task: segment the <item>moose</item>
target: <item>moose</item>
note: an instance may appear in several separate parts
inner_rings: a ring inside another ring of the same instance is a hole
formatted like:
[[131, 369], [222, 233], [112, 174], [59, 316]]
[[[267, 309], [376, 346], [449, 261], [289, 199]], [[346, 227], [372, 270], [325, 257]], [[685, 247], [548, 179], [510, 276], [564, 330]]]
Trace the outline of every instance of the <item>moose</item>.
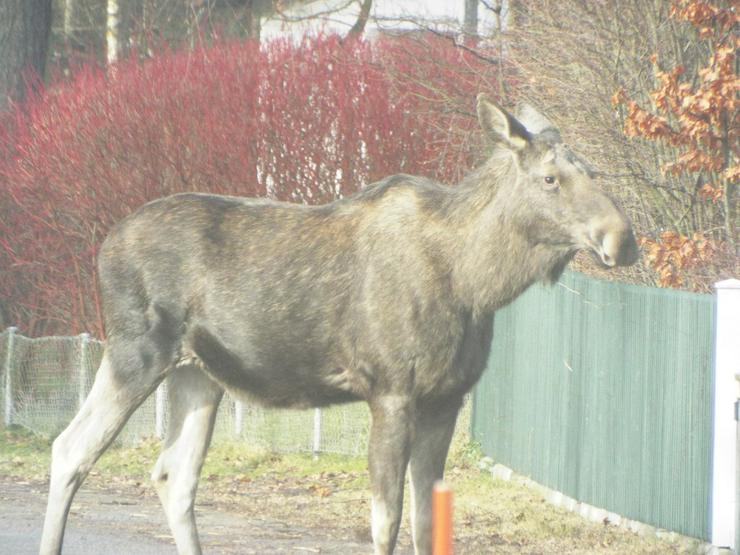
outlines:
[[400, 525], [406, 470], [410, 476], [412, 538], [416, 554], [431, 553], [431, 496], [434, 482], [441, 479], [460, 403], [484, 370], [492, 339], [494, 311], [510, 302], [537, 281], [555, 282], [578, 249], [589, 249], [605, 267], [634, 264], [639, 253], [628, 217], [596, 185], [596, 173], [564, 144], [556, 127], [528, 105], [515, 117], [483, 93], [476, 98], [479, 123], [492, 144], [491, 157], [453, 188], [410, 174], [387, 177], [352, 196], [319, 206], [186, 192], [150, 202], [114, 226], [101, 247], [98, 262], [107, 338], [104, 354], [89, 395], [77, 415], [53, 443], [48, 502], [40, 550], [43, 555], [60, 553], [70, 504], [83, 480], [138, 406], [166, 379], [171, 412], [166, 438], [152, 475], [179, 554], [201, 554], [193, 504], [201, 469], [211, 439], [216, 411], [224, 391], [272, 407], [316, 407], [362, 400], [370, 407], [369, 470], [371, 481], [371, 528], [374, 554], [392, 554]]

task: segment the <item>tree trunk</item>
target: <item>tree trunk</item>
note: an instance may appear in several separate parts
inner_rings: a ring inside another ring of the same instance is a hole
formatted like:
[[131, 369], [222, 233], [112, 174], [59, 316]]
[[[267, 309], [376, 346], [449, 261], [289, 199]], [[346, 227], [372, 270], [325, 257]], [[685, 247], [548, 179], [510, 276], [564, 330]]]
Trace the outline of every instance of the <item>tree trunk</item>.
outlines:
[[261, 28], [261, 19], [257, 7], [258, 2], [255, 0], [247, 0], [245, 7], [245, 24], [247, 37], [258, 41], [260, 40]]
[[467, 39], [476, 37], [478, 32], [478, 0], [465, 0], [465, 6], [464, 19], [463, 32], [466, 38]]
[[4, 110], [11, 102], [23, 102], [30, 82], [26, 79], [32, 75], [42, 78], [45, 70], [51, 22], [52, 0], [1, 0], [0, 5], [0, 110]]
[[372, 5], [372, 0], [363, 0], [358, 18], [353, 26], [349, 31], [348, 36], [358, 36], [362, 34], [366, 26], [370, 13]]
[[80, 11], [80, 0], [65, 0], [64, 5], [63, 30], [64, 34], [65, 46], [69, 49], [82, 49], [83, 44], [80, 35], [80, 22], [81, 18]]
[[120, 58], [120, 43], [119, 39], [120, 25], [120, 10], [118, 0], [107, 0], [106, 36], [107, 60], [108, 66], [114, 63]]

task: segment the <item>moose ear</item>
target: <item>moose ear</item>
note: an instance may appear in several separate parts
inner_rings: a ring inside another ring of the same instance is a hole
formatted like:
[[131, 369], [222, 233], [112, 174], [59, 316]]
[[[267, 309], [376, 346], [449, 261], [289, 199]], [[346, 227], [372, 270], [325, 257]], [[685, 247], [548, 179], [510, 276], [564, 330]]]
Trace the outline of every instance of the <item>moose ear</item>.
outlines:
[[509, 148], [516, 151], [524, 149], [530, 143], [531, 135], [523, 125], [514, 117], [483, 93], [477, 96], [477, 110], [479, 122], [482, 128], [491, 139], [497, 142], [502, 143]]
[[555, 126], [549, 119], [528, 103], [523, 103], [519, 105], [517, 112], [517, 117], [520, 123], [525, 126], [529, 133], [534, 134], [546, 134], [556, 142], [562, 142], [559, 130]]

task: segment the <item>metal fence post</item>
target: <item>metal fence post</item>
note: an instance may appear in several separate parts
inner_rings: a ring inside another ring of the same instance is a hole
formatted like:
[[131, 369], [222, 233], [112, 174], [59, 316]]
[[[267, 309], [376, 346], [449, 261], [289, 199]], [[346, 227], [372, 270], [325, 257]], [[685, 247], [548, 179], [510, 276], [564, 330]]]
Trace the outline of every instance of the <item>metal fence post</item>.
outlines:
[[321, 423], [322, 417], [320, 408], [316, 408], [314, 412], [314, 418], [313, 441], [313, 449], [312, 449], [314, 458], [317, 458], [319, 454], [321, 445]]
[[237, 437], [241, 437], [243, 430], [243, 402], [239, 400], [234, 400], [234, 433]]
[[166, 379], [157, 387], [155, 395], [155, 434], [159, 439], [163, 439], [165, 435], [165, 408], [166, 386]]
[[737, 460], [735, 406], [738, 396], [736, 375], [740, 375], [740, 342], [737, 337], [740, 326], [740, 279], [729, 279], [715, 284], [716, 298], [715, 360], [713, 382], [713, 434], [711, 478], [712, 482], [711, 505], [711, 543], [717, 546], [735, 549], [735, 529], [737, 522]]
[[16, 327], [10, 327], [7, 331], [8, 334], [7, 343], [5, 365], [5, 391], [4, 421], [6, 427], [11, 426], [13, 422], [13, 410], [14, 406], [13, 391], [13, 351], [15, 340]]
[[80, 342], [78, 368], [78, 410], [82, 407], [88, 392], [87, 388], [88, 378], [89, 357], [88, 356], [90, 337], [89, 333], [83, 333], [79, 335]]

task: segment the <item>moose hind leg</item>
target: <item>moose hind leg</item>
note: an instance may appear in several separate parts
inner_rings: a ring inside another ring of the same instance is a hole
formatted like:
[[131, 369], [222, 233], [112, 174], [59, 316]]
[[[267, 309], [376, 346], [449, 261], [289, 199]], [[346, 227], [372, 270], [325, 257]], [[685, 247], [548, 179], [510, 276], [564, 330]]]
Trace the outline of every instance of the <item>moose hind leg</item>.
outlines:
[[201, 553], [194, 513], [194, 502], [201, 469], [210, 443], [218, 406], [223, 394], [222, 388], [214, 382], [198, 367], [190, 365], [176, 369], [167, 379], [170, 418], [164, 448], [152, 472], [152, 477], [167, 517], [179, 554], [197, 555]]
[[414, 439], [412, 443], [409, 466], [411, 491], [411, 520], [415, 553], [417, 555], [432, 555], [432, 493], [434, 482], [443, 478], [445, 463], [460, 404], [456, 403], [445, 408], [437, 407], [419, 410], [417, 414]]
[[402, 513], [405, 473], [409, 458], [413, 408], [409, 400], [402, 396], [387, 396], [374, 400], [370, 404], [372, 419], [369, 447], [369, 465], [372, 495], [372, 512], [371, 527], [375, 555], [389, 555], [393, 552], [396, 542]]
[[[90, 392], [77, 415], [53, 443], [48, 502], [39, 552], [43, 555], [57, 554], [61, 552], [64, 531], [69, 510], [74, 495], [94, 464], [118, 434], [130, 416], [162, 379], [165, 368], [157, 369], [144, 366], [141, 358], [136, 356], [139, 347], [134, 343], [123, 345], [119, 341], [117, 356], [113, 356], [110, 342], [107, 346]], [[115, 360], [127, 360], [133, 367], [121, 369], [116, 368]], [[140, 363], [140, 368], [133, 368], [137, 357]]]

